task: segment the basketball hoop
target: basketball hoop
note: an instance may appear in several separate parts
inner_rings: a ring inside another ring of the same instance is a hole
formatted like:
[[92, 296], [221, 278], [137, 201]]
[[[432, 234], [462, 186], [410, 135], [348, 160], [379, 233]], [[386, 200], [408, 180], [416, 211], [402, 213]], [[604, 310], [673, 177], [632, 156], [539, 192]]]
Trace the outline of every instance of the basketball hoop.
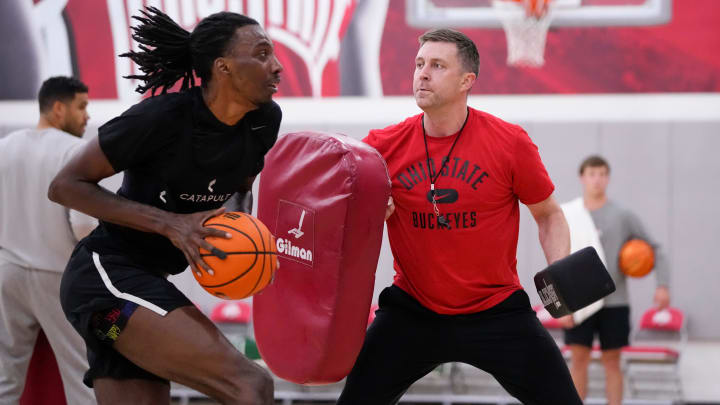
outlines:
[[511, 66], [540, 67], [544, 64], [544, 52], [547, 34], [550, 25], [554, 3], [552, 0], [493, 0], [492, 5], [503, 26], [506, 36], [508, 52], [507, 64]]

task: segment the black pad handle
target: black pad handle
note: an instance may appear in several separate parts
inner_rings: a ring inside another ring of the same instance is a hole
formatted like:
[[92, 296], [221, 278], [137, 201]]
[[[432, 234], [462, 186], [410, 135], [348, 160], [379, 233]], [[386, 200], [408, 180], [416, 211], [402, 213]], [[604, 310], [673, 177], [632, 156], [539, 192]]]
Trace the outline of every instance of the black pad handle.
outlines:
[[593, 247], [586, 247], [564, 258], [553, 263], [545, 269], [537, 273], [533, 279], [543, 304], [550, 314], [555, 318], [568, 315], [606, 296], [615, 291], [615, 285], [607, 270]]

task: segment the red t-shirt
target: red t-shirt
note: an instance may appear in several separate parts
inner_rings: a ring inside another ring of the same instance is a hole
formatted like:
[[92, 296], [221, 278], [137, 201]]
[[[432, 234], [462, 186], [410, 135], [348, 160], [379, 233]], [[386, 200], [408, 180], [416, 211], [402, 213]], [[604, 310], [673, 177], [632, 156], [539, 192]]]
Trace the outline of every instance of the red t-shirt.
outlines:
[[[429, 195], [430, 183], [420, 115], [413, 116], [398, 124], [379, 130], [372, 130], [364, 141], [378, 150], [386, 161], [392, 182], [392, 196], [397, 210], [387, 221], [389, 240], [394, 258], [395, 284], [411, 295], [427, 308], [442, 314], [464, 314], [482, 311], [494, 306], [522, 287], [517, 276], [516, 258], [519, 224], [519, 201], [528, 204], [540, 203], [552, 194], [554, 187], [540, 158], [537, 147], [521, 127], [507, 123], [489, 114], [470, 108], [470, 116], [448, 162], [435, 183], [439, 210], [450, 222], [450, 229], [439, 227]], [[446, 137], [427, 137], [430, 165], [438, 170], [458, 134]]]

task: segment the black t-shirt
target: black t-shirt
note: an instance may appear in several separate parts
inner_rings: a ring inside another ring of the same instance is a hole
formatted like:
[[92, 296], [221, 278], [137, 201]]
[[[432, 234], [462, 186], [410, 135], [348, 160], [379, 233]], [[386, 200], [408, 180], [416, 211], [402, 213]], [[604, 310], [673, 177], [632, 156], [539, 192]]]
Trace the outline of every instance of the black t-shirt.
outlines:
[[[235, 193], [243, 189], [248, 177], [256, 176], [263, 168], [264, 156], [276, 141], [282, 114], [278, 104], [271, 102], [247, 114], [236, 124], [230, 127], [219, 121], [205, 105], [199, 87], [188, 91], [157, 96], [144, 100], [99, 128], [99, 144], [115, 171], [124, 171], [123, 184], [116, 193], [128, 199], [176, 213], [189, 213], [219, 208]], [[83, 241], [87, 247], [100, 254], [123, 256], [151, 272], [176, 274], [187, 268], [187, 262], [182, 252], [163, 236], [102, 221], [98, 227]]]

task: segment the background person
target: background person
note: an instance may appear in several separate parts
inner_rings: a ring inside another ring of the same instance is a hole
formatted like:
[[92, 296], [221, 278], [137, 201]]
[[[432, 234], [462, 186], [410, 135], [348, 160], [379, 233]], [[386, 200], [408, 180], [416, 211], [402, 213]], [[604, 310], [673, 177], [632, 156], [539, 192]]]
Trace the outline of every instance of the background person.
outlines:
[[38, 95], [40, 117], [36, 127], [12, 132], [0, 140], [0, 404], [17, 404], [23, 391], [28, 367], [40, 329], [45, 333], [57, 360], [68, 404], [94, 404], [93, 392], [81, 383], [81, 378], [87, 367], [84, 343], [64, 317], [60, 307], [59, 296], [62, 273], [77, 241], [89, 233], [96, 224], [94, 219], [47, 200], [47, 189], [57, 173], [85, 143], [81, 138], [89, 118], [86, 108], [88, 104], [88, 88], [79, 80], [68, 77], [52, 77], [43, 82]]
[[[588, 378], [588, 370], [594, 337], [599, 337], [602, 352], [601, 359], [606, 374], [606, 394], [609, 405], [621, 405], [623, 395], [623, 377], [620, 358], [622, 347], [629, 345], [630, 325], [630, 309], [626, 277], [619, 268], [619, 253], [624, 243], [632, 239], [641, 239], [649, 243], [654, 249], [656, 277], [658, 285], [654, 295], [654, 303], [661, 309], [670, 306], [669, 285], [669, 269], [664, 253], [656, 242], [652, 240], [635, 214], [609, 198], [606, 193], [610, 177], [610, 166], [604, 158], [595, 155], [587, 157], [580, 165], [579, 174], [583, 189], [583, 196], [566, 204], [582, 204], [590, 215], [606, 259], [606, 267], [616, 286], [616, 291], [603, 299], [603, 307], [597, 312], [578, 325], [574, 325], [572, 316], [562, 317], [561, 322], [565, 328], [564, 339], [571, 351], [571, 375], [581, 397], [585, 398], [587, 394]], [[570, 232], [584, 232], [570, 221]]]

